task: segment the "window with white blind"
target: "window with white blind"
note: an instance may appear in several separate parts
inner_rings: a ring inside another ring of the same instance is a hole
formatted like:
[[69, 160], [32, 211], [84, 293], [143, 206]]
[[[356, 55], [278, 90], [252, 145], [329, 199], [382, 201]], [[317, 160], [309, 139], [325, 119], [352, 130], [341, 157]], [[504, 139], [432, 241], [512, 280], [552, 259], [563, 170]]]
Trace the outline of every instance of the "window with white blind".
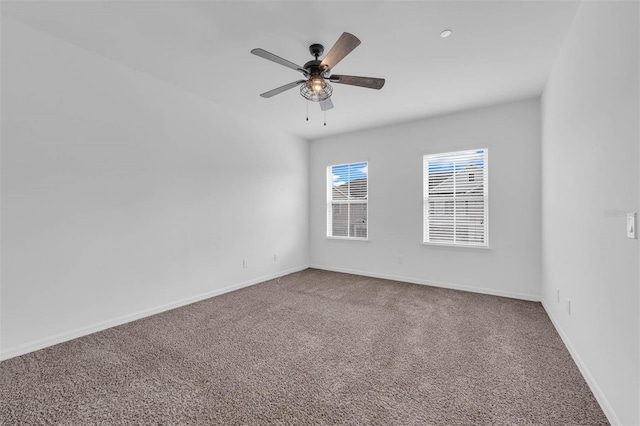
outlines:
[[327, 166], [327, 236], [357, 239], [367, 239], [368, 233], [368, 162]]
[[423, 235], [423, 243], [435, 244], [488, 247], [488, 149], [483, 149], [428, 155], [423, 157], [423, 218], [424, 222]]

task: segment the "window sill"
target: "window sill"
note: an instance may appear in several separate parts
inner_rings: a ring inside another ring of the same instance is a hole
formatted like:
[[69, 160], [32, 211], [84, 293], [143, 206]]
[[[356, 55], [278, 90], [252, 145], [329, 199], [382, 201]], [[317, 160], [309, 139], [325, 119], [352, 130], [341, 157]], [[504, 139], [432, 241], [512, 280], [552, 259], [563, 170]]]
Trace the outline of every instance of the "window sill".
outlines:
[[431, 247], [438, 247], [458, 249], [486, 250], [490, 250], [493, 249], [489, 246], [484, 246], [464, 245], [454, 244], [432, 243], [428, 243], [422, 242], [421, 244], [422, 246]]
[[368, 242], [371, 241], [367, 238], [346, 237], [340, 237], [326, 236], [325, 238], [328, 240], [350, 241]]

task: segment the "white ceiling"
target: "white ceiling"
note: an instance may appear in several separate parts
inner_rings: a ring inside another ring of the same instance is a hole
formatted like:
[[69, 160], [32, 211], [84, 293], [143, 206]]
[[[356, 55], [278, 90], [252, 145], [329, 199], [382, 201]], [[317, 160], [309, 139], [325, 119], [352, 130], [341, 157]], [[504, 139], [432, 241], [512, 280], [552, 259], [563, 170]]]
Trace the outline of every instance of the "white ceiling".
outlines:
[[[436, 2], [300, 1], [215, 2], [187, 1], [31, 2], [2, 2], [2, 14], [235, 110], [308, 139], [515, 99], [539, 96], [558, 49], [573, 20], [579, 3], [571, 1], [440, 1]], [[312, 59], [307, 48], [312, 42], [325, 44], [325, 54], [344, 30], [361, 38], [362, 44], [334, 68], [335, 73], [386, 78], [386, 86], [380, 91], [336, 84], [332, 98], [336, 108], [327, 113], [327, 127], [322, 126], [322, 115], [317, 104], [309, 104], [310, 122], [305, 122], [306, 102], [295, 88], [268, 100], [258, 97], [260, 93], [299, 79], [302, 75], [292, 70], [250, 54], [252, 48], [260, 47], [300, 65]], [[449, 27], [454, 34], [446, 39], [439, 38], [439, 33]]]

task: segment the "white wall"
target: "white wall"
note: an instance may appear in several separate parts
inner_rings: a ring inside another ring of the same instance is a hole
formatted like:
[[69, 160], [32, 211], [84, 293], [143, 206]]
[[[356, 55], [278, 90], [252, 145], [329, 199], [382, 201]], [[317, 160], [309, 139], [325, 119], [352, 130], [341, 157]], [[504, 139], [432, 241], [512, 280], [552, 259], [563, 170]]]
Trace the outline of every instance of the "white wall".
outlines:
[[[469, 289], [475, 291], [539, 300], [540, 282], [540, 135], [539, 100], [533, 100], [511, 103], [312, 141], [310, 148], [310, 255], [312, 266], [401, 279], [414, 282]], [[476, 148], [489, 148], [489, 249], [422, 246], [422, 155]], [[369, 242], [326, 239], [326, 166], [359, 161], [369, 161]], [[403, 256], [403, 264], [397, 264], [397, 256]]]
[[[639, 260], [638, 240], [626, 239], [625, 210], [637, 211], [639, 184], [639, 61], [638, 2], [583, 2], [555, 63], [543, 95], [542, 110], [543, 133], [542, 142], [543, 239], [543, 302], [611, 421], [628, 425], [640, 424], [638, 409], [640, 404], [639, 387]], [[567, 314], [566, 299], [571, 299], [571, 315]], [[556, 302], [556, 292], [559, 288], [561, 303]]]
[[[5, 358], [163, 309], [245, 283], [254, 282], [308, 265], [308, 142], [256, 124], [186, 92], [10, 20], [2, 18], [2, 354]], [[242, 258], [248, 259], [248, 269], [242, 269]]]

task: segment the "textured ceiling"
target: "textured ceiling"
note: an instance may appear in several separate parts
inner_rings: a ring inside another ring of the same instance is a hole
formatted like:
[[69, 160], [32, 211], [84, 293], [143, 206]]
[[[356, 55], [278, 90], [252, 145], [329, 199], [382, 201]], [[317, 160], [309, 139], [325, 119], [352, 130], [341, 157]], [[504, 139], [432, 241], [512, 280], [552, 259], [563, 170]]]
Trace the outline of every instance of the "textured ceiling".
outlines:
[[[292, 1], [225, 2], [185, 1], [31, 2], [2, 2], [2, 14], [66, 41], [114, 60], [261, 121], [308, 139], [515, 99], [540, 95], [552, 63], [577, 10], [578, 3], [571, 1], [442, 1], [438, 2]], [[300, 65], [311, 59], [307, 47], [313, 43], [323, 43], [327, 51], [344, 30], [361, 38], [362, 44], [334, 68], [335, 73], [386, 78], [386, 86], [380, 91], [335, 84], [332, 98], [335, 108], [327, 113], [327, 127], [317, 104], [309, 104], [310, 122], [305, 121], [306, 103], [296, 88], [268, 100], [258, 97], [260, 93], [299, 79], [299, 73], [250, 54], [251, 48], [260, 47]], [[451, 37], [442, 40], [438, 33], [447, 28], [454, 30]]]

